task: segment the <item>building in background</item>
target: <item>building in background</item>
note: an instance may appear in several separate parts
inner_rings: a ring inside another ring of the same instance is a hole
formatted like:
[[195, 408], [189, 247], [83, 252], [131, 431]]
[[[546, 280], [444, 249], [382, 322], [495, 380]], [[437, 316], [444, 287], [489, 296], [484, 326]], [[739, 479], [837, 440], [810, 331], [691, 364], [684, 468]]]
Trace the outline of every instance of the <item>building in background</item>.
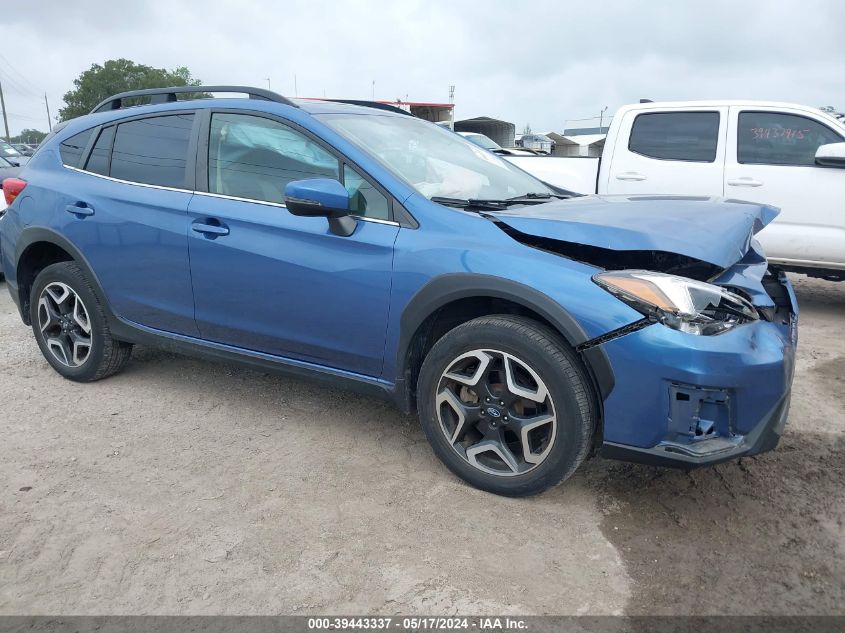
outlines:
[[381, 103], [402, 109], [419, 118], [436, 123], [446, 125], [451, 128], [454, 128], [454, 103], [434, 103], [402, 101], [397, 100], [395, 101], [378, 101]]
[[457, 132], [472, 132], [482, 134], [493, 140], [499, 145], [506, 148], [514, 147], [515, 131], [515, 125], [512, 123], [488, 117], [477, 117], [475, 118], [454, 122], [454, 130]]
[[411, 114], [416, 117], [452, 128], [454, 127], [453, 115], [455, 107], [453, 103], [434, 103], [422, 102], [374, 100], [306, 97], [299, 97], [308, 100], [318, 100], [331, 101], [372, 107], [387, 106], [400, 109]]
[[546, 135], [554, 141], [553, 156], [576, 157], [600, 157], [605, 143], [606, 131], [605, 133], [581, 134], [570, 135], [551, 132]]

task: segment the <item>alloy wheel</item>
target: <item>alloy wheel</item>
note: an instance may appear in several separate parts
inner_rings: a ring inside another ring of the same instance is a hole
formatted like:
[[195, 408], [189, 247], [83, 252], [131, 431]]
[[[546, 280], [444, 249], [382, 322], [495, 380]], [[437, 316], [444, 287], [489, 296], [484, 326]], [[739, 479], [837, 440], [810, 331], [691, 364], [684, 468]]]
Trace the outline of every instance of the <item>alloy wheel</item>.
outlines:
[[547, 386], [536, 372], [524, 361], [509, 353], [491, 349], [476, 349], [460, 355], [448, 364], [438, 383], [436, 399], [436, 410], [441, 429], [453, 450], [472, 466], [486, 473], [502, 476], [521, 475], [534, 469], [546, 459], [555, 441], [557, 430], [557, 414]]
[[83, 365], [90, 355], [92, 346], [91, 323], [87, 309], [78, 294], [67, 284], [60, 282], [51, 282], [42, 290], [38, 302], [38, 325], [46, 346], [53, 357], [61, 364], [73, 368]]

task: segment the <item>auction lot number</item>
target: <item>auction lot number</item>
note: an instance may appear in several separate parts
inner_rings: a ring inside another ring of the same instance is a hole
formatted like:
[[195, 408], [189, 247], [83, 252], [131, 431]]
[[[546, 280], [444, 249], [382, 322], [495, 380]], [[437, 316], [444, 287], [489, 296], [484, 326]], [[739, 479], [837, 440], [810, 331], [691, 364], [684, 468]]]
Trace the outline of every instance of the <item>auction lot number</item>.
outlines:
[[469, 629], [470, 625], [468, 618], [430, 617], [407, 617], [400, 620], [387, 617], [355, 617], [351, 618], [308, 618], [308, 628], [316, 630], [373, 629], [386, 629], [393, 628], [403, 630], [442, 630]]

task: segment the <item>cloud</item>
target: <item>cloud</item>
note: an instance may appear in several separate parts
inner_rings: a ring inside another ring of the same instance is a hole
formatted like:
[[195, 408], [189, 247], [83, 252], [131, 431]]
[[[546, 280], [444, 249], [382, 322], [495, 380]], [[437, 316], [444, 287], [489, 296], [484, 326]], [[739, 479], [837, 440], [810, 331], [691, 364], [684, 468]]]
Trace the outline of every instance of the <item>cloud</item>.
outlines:
[[667, 2], [606, 2], [473, 0], [270, 1], [178, 0], [118, 3], [111, 0], [30, 0], [3, 17], [4, 32], [18, 43], [0, 52], [0, 71], [13, 133], [24, 127], [47, 127], [42, 94], [48, 93], [54, 115], [73, 80], [93, 63], [120, 57], [159, 67], [188, 66], [203, 82], [265, 85], [269, 76], [273, 89], [291, 96], [296, 91], [300, 96], [370, 98], [374, 80], [376, 98], [446, 101], [450, 84], [456, 86], [456, 116], [494, 115], [537, 130], [560, 130], [567, 119], [585, 118], [643, 97], [658, 99], [696, 99], [719, 98], [773, 99], [842, 107], [841, 77], [845, 77], [845, 48], [841, 44], [841, 28], [845, 21], [845, 3], [836, 0]]

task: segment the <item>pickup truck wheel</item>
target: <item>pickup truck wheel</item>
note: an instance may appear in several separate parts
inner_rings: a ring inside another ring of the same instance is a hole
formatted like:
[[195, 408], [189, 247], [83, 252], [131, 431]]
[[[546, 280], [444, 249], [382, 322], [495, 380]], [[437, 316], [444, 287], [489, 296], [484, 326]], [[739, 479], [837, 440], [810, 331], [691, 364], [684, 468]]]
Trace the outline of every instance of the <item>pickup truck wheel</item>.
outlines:
[[30, 315], [33, 331], [38, 344], [46, 360], [63, 377], [80, 382], [95, 381], [118, 372], [126, 365], [131, 354], [132, 344], [112, 339], [103, 309], [82, 269], [75, 262], [60, 262], [46, 267], [36, 278], [31, 292]]
[[510, 496], [525, 496], [541, 492], [567, 479], [586, 457], [595, 424], [594, 398], [589, 381], [571, 349], [555, 332], [533, 320], [518, 316], [498, 315], [474, 319], [451, 330], [436, 343], [425, 359], [419, 375], [417, 396], [421, 425], [436, 454], [454, 473], [474, 486], [493, 493]]

